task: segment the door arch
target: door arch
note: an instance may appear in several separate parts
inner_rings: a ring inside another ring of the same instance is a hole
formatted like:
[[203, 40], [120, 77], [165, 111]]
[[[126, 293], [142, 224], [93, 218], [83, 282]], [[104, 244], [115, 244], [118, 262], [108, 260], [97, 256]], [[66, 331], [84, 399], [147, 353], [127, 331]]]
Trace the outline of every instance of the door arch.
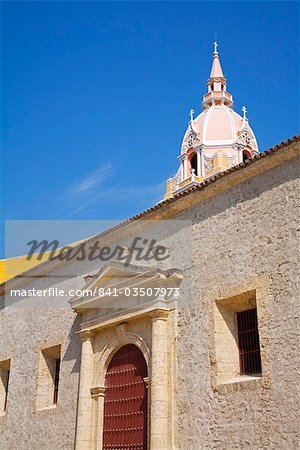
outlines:
[[127, 344], [119, 349], [113, 357], [107, 369], [105, 380], [104, 415], [103, 428], [103, 450], [147, 450], [147, 387], [144, 379], [146, 378], [148, 374], [146, 361], [140, 349], [134, 344]]

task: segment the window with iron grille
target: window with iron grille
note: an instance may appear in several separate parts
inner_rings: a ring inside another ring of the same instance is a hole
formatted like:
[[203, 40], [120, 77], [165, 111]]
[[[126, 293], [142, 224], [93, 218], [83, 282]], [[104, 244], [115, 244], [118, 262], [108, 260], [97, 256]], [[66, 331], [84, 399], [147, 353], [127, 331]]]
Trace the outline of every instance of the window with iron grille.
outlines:
[[237, 313], [238, 344], [239, 348], [240, 366], [240, 374], [244, 375], [247, 374], [257, 374], [261, 373], [261, 360], [258, 329], [257, 312], [257, 308], [253, 308]]
[[59, 379], [60, 365], [60, 358], [56, 358], [55, 361], [54, 381], [54, 391], [53, 400], [53, 404], [57, 404], [58, 396]]

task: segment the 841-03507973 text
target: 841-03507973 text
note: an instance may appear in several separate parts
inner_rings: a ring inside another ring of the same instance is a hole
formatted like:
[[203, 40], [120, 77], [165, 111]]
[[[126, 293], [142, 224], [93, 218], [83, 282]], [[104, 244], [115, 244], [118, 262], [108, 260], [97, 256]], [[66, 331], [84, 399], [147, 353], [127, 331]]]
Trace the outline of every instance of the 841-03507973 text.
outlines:
[[[116, 297], [120, 296], [133, 297], [146, 297], [144, 296], [151, 297], [157, 297], [161, 295], [169, 297], [178, 297], [180, 292], [179, 288], [173, 287], [168, 288], [156, 287], [150, 287], [146, 288], [140, 287], [127, 287], [122, 289], [112, 288], [98, 288], [92, 291], [94, 296], [98, 295], [101, 296], [111, 296]], [[84, 295], [84, 289], [81, 293]], [[85, 295], [89, 295], [88, 293]]]

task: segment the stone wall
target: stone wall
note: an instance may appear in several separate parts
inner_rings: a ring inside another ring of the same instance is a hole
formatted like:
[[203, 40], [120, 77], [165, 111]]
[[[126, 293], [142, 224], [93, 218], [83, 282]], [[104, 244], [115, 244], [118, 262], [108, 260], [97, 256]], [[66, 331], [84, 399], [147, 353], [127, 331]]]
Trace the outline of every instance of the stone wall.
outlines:
[[[43, 448], [49, 450], [73, 448], [74, 440], [80, 354], [80, 343], [78, 337], [74, 334], [78, 329], [78, 320], [75, 315], [70, 309], [48, 312], [41, 314], [24, 310], [19, 312], [15, 310], [2, 310], [0, 326], [0, 359], [11, 358], [11, 367], [9, 384], [8, 407], [7, 413], [0, 415], [0, 448], [4, 450], [21, 449], [39, 450]], [[38, 370], [41, 350], [52, 345], [58, 345], [62, 345], [62, 358], [59, 389], [59, 397], [58, 404], [48, 408], [40, 409], [37, 399]]]
[[[299, 312], [299, 293], [296, 282], [299, 252], [297, 233], [299, 206], [297, 197], [299, 193], [299, 162], [291, 161], [272, 169], [189, 210], [181, 217], [193, 220], [193, 307], [179, 310], [178, 327], [178, 397], [179, 421], [178, 426], [179, 448], [183, 450], [210, 449], [296, 449], [299, 443], [299, 403], [297, 370], [299, 366]], [[260, 288], [263, 279], [266, 287], [263, 308], [258, 305], [263, 371], [262, 383], [252, 382], [230, 383], [226, 386], [216, 386], [214, 381], [215, 359], [215, 323], [213, 319], [213, 310], [216, 300]]]

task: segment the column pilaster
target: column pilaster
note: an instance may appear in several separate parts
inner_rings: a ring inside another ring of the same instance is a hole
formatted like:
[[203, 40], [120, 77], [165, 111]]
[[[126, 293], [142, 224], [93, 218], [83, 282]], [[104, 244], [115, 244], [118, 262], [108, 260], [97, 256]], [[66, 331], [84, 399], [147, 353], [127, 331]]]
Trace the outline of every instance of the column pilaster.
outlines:
[[103, 436], [104, 414], [104, 403], [106, 387], [95, 387], [90, 389], [91, 397], [93, 400], [94, 405], [93, 406], [94, 413], [93, 416], [94, 427], [93, 440], [93, 447], [90, 449], [102, 449], [103, 441]]
[[188, 175], [187, 174], [187, 157], [188, 156], [184, 155], [183, 160], [183, 168], [184, 176], [183, 180], [186, 180]]
[[90, 389], [93, 383], [94, 356], [93, 353], [93, 334], [89, 331], [80, 332], [80, 336], [82, 340], [80, 373], [78, 405], [77, 422], [76, 435], [75, 450], [90, 450], [92, 446], [93, 416], [93, 401], [91, 395]]
[[181, 180], [179, 181], [183, 181], [184, 179], [184, 163], [182, 159], [181, 162]]
[[238, 164], [243, 162], [243, 147], [238, 147], [237, 151], [238, 153]]
[[151, 450], [169, 450], [168, 405], [168, 322], [168, 310], [158, 310], [152, 317], [152, 338], [151, 379], [150, 384], [151, 406], [151, 412], [150, 446]]
[[202, 174], [201, 163], [201, 149], [199, 148], [196, 149], [197, 161], [197, 176], [200, 177], [204, 174]]
[[204, 151], [202, 147], [201, 150], [200, 158], [201, 170], [201, 176], [205, 176], [205, 171], [204, 156]]

